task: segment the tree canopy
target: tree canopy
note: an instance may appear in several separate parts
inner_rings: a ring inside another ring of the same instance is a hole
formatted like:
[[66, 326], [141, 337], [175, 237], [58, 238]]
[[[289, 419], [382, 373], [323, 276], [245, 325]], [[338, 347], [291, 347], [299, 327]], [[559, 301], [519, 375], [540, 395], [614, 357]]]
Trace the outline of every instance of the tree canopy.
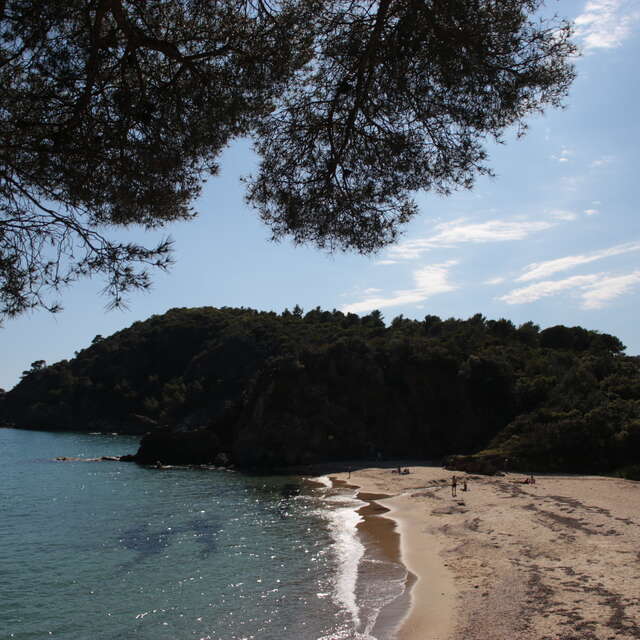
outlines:
[[222, 452], [240, 464], [269, 466], [292, 463], [381, 456], [434, 459], [451, 454], [469, 454], [461, 461], [471, 470], [508, 462], [512, 468], [580, 472], [615, 472], [640, 479], [640, 358], [625, 356], [619, 338], [580, 327], [555, 326], [542, 330], [531, 321], [517, 327], [507, 319], [488, 320], [479, 313], [465, 320], [428, 315], [421, 321], [397, 316], [386, 327], [378, 311], [363, 317], [315, 308], [305, 312], [299, 307], [279, 314], [247, 308], [174, 309], [106, 337], [98, 336], [72, 359], [52, 364], [36, 361], [13, 389], [0, 396], [0, 424], [57, 430], [153, 433], [142, 445], [146, 462], [211, 462]]
[[539, 18], [540, 0], [156, 0], [0, 0], [0, 318], [38, 306], [56, 309], [51, 293], [79, 277], [101, 273], [116, 305], [129, 288], [149, 286], [148, 266], [165, 267], [170, 263], [170, 241], [150, 247], [110, 240], [108, 228], [135, 224], [154, 229], [194, 215], [192, 205], [206, 177], [218, 171], [217, 158], [229, 141], [249, 135], [261, 160], [256, 175], [247, 177], [247, 198], [278, 239], [287, 236], [325, 248], [373, 252], [394, 240], [403, 224], [417, 212], [411, 193], [425, 188], [445, 194], [458, 187], [470, 188], [477, 174], [490, 173], [484, 143], [514, 125], [523, 129], [527, 115], [561, 103], [573, 78], [571, 28], [564, 20]]

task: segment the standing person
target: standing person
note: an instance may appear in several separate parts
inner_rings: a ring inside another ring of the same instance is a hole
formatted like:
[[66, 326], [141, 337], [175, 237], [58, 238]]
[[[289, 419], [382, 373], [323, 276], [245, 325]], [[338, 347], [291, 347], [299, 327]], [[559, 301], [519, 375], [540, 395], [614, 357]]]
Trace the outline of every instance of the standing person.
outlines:
[[456, 497], [457, 493], [457, 479], [455, 475], [452, 478], [452, 482], [451, 486], [452, 492], [452, 497]]
[[468, 490], [467, 485], [467, 480], [465, 479], [463, 479], [463, 484], [462, 489], [465, 493]]

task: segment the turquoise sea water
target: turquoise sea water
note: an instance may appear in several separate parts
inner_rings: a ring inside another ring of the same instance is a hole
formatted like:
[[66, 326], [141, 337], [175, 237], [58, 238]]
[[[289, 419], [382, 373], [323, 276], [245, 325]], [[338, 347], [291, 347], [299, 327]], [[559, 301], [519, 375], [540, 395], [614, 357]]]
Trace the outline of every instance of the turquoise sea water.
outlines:
[[0, 429], [0, 638], [82, 640], [138, 640], [237, 639], [326, 640], [371, 638], [381, 606], [397, 597], [406, 576], [401, 567], [369, 553], [356, 531], [358, 503], [349, 492], [304, 486], [297, 496], [290, 485], [301, 486], [299, 478], [249, 476], [238, 473], [192, 468], [153, 469], [120, 462], [55, 462], [55, 456], [93, 457], [134, 452], [138, 443], [135, 437], [38, 432]]

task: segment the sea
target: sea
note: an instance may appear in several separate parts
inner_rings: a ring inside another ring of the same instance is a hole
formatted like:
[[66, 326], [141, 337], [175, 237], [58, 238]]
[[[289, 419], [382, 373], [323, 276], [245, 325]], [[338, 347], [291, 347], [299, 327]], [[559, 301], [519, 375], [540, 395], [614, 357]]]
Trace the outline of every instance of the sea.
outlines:
[[0, 638], [20, 640], [250, 640], [385, 640], [393, 638], [408, 584], [406, 569], [365, 532], [358, 509], [363, 505], [352, 488], [335, 488], [327, 477], [311, 483], [298, 476], [255, 475], [203, 467], [150, 468], [123, 462], [56, 461], [56, 456], [91, 458], [136, 452], [138, 438], [119, 435], [65, 433], [0, 429]]

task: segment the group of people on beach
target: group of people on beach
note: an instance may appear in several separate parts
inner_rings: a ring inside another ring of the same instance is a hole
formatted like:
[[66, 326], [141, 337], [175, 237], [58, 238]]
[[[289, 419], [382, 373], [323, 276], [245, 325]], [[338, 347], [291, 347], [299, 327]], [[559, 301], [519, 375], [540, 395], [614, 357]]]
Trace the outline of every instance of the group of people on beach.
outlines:
[[[458, 479], [454, 474], [451, 479], [451, 485], [452, 497], [457, 497], [457, 493]], [[530, 476], [526, 478], [521, 482], [524, 484], [536, 484], [535, 476], [531, 473]], [[462, 491], [468, 491], [467, 480], [463, 478], [462, 483]]]
[[397, 470], [392, 470], [392, 473], [397, 473], [402, 475], [406, 475], [410, 474], [410, 470], [407, 468], [403, 469], [399, 466], [398, 465]]
[[[454, 475], [452, 478], [451, 486], [452, 492], [452, 497], [456, 497], [457, 495], [457, 489], [458, 481], [456, 476]], [[467, 480], [463, 478], [462, 483], [462, 491], [468, 491]]]

